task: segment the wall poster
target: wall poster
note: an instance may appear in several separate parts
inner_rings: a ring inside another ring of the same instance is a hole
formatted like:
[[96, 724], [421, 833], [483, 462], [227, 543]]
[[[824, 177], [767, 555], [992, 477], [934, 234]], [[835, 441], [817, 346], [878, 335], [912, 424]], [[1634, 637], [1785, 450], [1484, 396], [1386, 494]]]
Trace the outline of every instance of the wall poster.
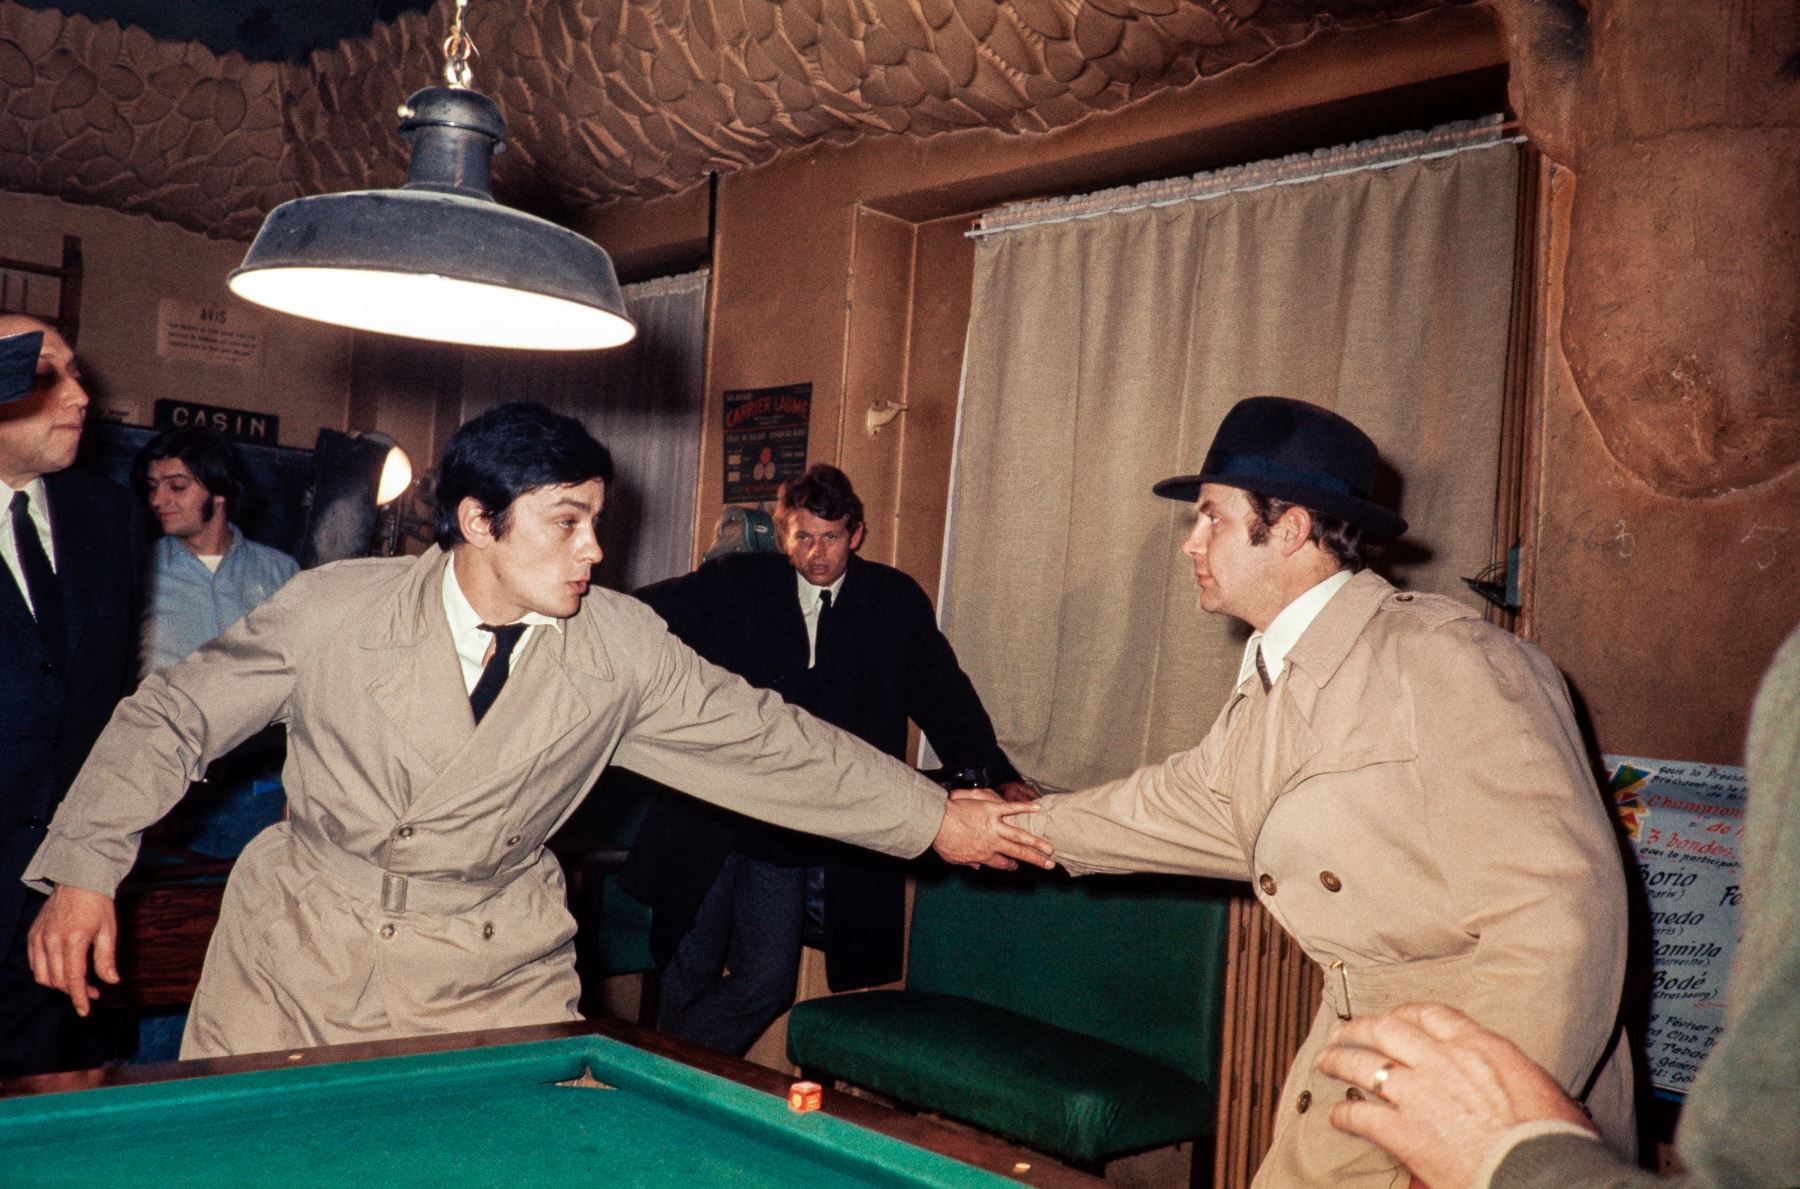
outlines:
[[1740, 932], [1741, 889], [1738, 876], [1745, 805], [1745, 772], [1739, 767], [1605, 755], [1609, 792], [1631, 842], [1649, 909], [1652, 931], [1652, 994], [1645, 1046], [1651, 1083], [1660, 1090], [1685, 1094], [1722, 1027], [1726, 982]]
[[750, 504], [773, 499], [780, 484], [805, 472], [812, 386], [810, 382], [768, 388], [725, 391], [723, 415], [724, 465], [723, 500], [726, 504]]

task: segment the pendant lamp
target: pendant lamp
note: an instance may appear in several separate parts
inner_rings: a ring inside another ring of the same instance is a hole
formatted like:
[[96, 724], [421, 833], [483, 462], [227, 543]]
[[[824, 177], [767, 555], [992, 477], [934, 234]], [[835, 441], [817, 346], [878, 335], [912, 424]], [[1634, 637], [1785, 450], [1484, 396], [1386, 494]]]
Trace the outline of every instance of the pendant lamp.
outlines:
[[413, 147], [407, 181], [401, 188], [294, 198], [271, 211], [239, 268], [229, 274], [229, 288], [240, 297], [271, 309], [327, 323], [413, 338], [473, 345], [554, 350], [600, 349], [620, 345], [635, 337], [611, 260], [598, 245], [566, 228], [497, 203], [491, 194], [491, 158], [504, 149], [505, 121], [493, 100], [468, 87], [471, 44], [463, 30], [464, 0], [459, 0], [451, 35], [446, 44], [448, 85], [418, 90], [401, 109], [400, 133]]

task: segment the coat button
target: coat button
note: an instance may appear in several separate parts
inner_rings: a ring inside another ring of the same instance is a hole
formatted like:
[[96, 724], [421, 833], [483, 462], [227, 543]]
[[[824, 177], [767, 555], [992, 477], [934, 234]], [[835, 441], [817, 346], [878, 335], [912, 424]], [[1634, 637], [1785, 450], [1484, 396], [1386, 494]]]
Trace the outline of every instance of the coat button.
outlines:
[[1304, 1114], [1309, 1109], [1312, 1099], [1311, 1091], [1303, 1090], [1299, 1095], [1296, 1102], [1296, 1107], [1297, 1113]]
[[482, 935], [484, 939], [490, 939], [494, 936], [495, 928], [491, 921], [483, 924]]
[[414, 834], [414, 828], [410, 824], [399, 826], [396, 832], [397, 839], [410, 839]]
[[1272, 896], [1276, 894], [1278, 886], [1276, 881], [1271, 875], [1264, 873], [1259, 877], [1258, 884], [1262, 892], [1266, 895]]
[[395, 935], [396, 931], [394, 924], [389, 923], [383, 925], [379, 932], [380, 937], [385, 940], [390, 939]]
[[1403, 603], [1410, 603], [1414, 598], [1413, 593], [1400, 593], [1395, 596], [1395, 601]]
[[1332, 872], [1327, 870], [1320, 873], [1319, 878], [1322, 885], [1330, 892], [1336, 893], [1340, 891], [1342, 886], [1341, 880]]
[[1363, 1101], [1365, 1096], [1363, 1091], [1359, 1087], [1352, 1086], [1346, 1089], [1345, 1096], [1346, 1100], [1351, 1101]]
[[514, 834], [505, 839], [505, 845], [509, 847], [517, 846], [522, 840], [522, 835], [518, 834]]

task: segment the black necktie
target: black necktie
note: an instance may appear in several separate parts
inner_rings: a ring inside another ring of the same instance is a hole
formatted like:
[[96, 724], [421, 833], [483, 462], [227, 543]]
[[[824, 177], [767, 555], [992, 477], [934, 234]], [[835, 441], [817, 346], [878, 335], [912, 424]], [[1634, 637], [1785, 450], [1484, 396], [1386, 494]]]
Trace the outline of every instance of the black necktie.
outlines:
[[36, 526], [29, 514], [29, 496], [23, 490], [15, 493], [10, 506], [13, 533], [20, 567], [42, 641], [56, 663], [60, 664], [63, 658], [61, 600], [56, 574], [44, 549]]
[[827, 623], [831, 620], [832, 596], [830, 589], [820, 589], [819, 598], [813, 633], [813, 665], [817, 665], [825, 641]]
[[493, 653], [469, 696], [474, 719], [478, 725], [499, 694], [508, 677], [510, 656], [527, 626], [524, 622], [495, 627], [484, 623], [479, 625], [480, 630], [492, 633], [495, 640]]
[[1271, 689], [1272, 683], [1263, 655], [1260, 644], [1255, 651], [1255, 667], [1264, 691], [1267, 692]]

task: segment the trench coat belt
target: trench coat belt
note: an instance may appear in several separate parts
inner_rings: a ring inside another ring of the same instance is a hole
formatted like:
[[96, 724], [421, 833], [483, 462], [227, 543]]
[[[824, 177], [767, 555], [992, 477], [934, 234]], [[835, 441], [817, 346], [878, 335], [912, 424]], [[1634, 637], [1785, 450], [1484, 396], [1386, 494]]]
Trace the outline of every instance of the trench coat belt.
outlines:
[[1319, 962], [1323, 973], [1323, 1001], [1342, 1020], [1380, 1013], [1404, 1003], [1422, 1001], [1455, 1002], [1466, 998], [1473, 953], [1430, 959], [1374, 965], [1352, 965], [1339, 960]]
[[304, 841], [296, 836], [297, 847], [309, 861], [337, 883], [377, 903], [386, 912], [412, 911], [433, 914], [454, 914], [471, 911], [495, 895], [514, 880], [525, 868], [517, 869], [490, 880], [449, 881], [428, 879], [389, 871], [375, 863], [337, 847]]

